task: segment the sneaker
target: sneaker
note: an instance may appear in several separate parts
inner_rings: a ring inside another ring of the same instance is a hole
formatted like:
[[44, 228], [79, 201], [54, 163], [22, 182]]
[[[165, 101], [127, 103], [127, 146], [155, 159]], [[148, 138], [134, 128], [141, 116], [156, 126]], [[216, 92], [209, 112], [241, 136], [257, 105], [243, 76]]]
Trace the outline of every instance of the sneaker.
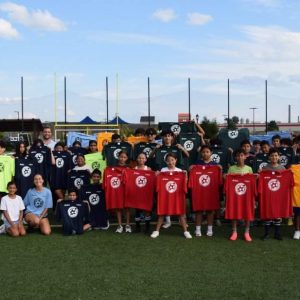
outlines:
[[288, 218], [287, 226], [288, 225], [289, 226], [293, 226], [293, 218]]
[[293, 239], [298, 240], [300, 239], [300, 231], [295, 231], [293, 238]]
[[196, 238], [197, 237], [201, 237], [202, 235], [200, 230], [196, 230], [195, 233]]
[[237, 240], [237, 236], [238, 238], [237, 233], [235, 230], [234, 233], [233, 231], [229, 239], [229, 240], [233, 241]]
[[161, 226], [166, 229], [171, 227], [171, 223], [166, 223]]
[[121, 225], [119, 225], [116, 230], [116, 231], [114, 232], [119, 233], [121, 234], [123, 231], [123, 226]]
[[3, 223], [0, 227], [0, 234], [5, 234], [6, 232], [5, 226]]
[[184, 234], [185, 238], [188, 239], [192, 239], [192, 236], [189, 231], [185, 231]]
[[250, 232], [245, 232], [244, 234], [244, 238], [246, 242], [252, 242], [252, 239], [249, 233]]
[[221, 219], [216, 219], [215, 221], [215, 225], [219, 227], [223, 226], [222, 225], [221, 221], [219, 220]]
[[157, 238], [159, 235], [159, 231], [153, 231], [151, 235], [149, 236], [152, 238]]
[[131, 226], [130, 225], [126, 225], [125, 228], [125, 232], [127, 233], [131, 233], [132, 231]]
[[213, 235], [213, 231], [207, 231], [206, 235], [209, 237], [212, 237]]

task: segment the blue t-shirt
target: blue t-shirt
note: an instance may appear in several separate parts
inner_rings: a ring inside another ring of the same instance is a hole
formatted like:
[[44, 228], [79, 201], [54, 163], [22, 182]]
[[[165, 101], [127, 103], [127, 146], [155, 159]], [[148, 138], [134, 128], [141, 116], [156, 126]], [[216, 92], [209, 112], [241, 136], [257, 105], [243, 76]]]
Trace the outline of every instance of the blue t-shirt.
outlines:
[[34, 188], [33, 188], [29, 190], [28, 191], [24, 199], [25, 210], [25, 214], [28, 213], [32, 213], [36, 215], [40, 215], [43, 211], [44, 209], [53, 207], [52, 195], [50, 190], [44, 187], [42, 191], [38, 191]]
[[217, 165], [219, 164], [213, 161], [211, 161], [207, 163], [203, 160], [202, 159], [198, 159], [195, 164], [197, 165], [212, 166]]

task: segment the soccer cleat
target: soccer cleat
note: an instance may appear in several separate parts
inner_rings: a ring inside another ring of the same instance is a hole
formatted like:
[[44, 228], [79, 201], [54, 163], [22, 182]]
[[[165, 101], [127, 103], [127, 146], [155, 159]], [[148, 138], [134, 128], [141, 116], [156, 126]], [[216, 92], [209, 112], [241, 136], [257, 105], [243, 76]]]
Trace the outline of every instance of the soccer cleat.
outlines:
[[201, 237], [202, 235], [200, 230], [196, 230], [195, 233], [196, 238], [197, 237]]
[[189, 231], [185, 231], [184, 234], [185, 238], [188, 239], [192, 239], [192, 236]]
[[0, 234], [5, 234], [6, 233], [5, 226], [3, 223], [0, 227]]
[[127, 233], [131, 233], [132, 231], [131, 226], [130, 225], [126, 225], [125, 228], [125, 232]]
[[116, 230], [116, 231], [114, 232], [119, 233], [121, 234], [123, 231], [123, 226], [121, 225], [119, 225]]
[[250, 232], [245, 232], [244, 234], [244, 238], [246, 242], [252, 242], [252, 239], [249, 233]]
[[166, 229], [171, 227], [171, 223], [169, 222], [162, 225], [162, 227]]
[[295, 231], [293, 238], [293, 239], [298, 240], [300, 239], [300, 231]]
[[206, 235], [209, 237], [212, 237], [213, 235], [213, 231], [211, 230], [212, 231], [207, 231]]
[[153, 231], [151, 235], [149, 236], [152, 238], [157, 238], [159, 235], [159, 231]]
[[238, 238], [237, 233], [236, 231], [233, 231], [229, 239], [229, 240], [233, 241], [237, 240], [237, 236]]

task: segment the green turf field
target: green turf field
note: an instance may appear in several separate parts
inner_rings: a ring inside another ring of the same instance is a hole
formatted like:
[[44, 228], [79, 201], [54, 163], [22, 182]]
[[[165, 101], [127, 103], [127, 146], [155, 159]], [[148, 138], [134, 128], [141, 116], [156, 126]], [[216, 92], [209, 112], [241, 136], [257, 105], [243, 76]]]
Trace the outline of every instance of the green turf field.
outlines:
[[7, 236], [0, 236], [1, 272], [0, 299], [170, 299], [300, 299], [299, 269], [300, 253], [300, 241], [291, 240], [292, 228], [284, 226], [283, 231], [284, 241], [271, 240], [264, 242], [259, 239], [263, 231], [262, 227], [253, 229], [254, 242], [249, 244], [241, 240], [230, 242], [226, 238], [230, 232], [228, 224], [215, 229], [215, 237], [211, 238], [203, 237], [185, 241], [179, 227], [175, 225], [170, 229], [161, 231], [161, 236], [155, 240], [143, 234], [116, 234], [113, 227], [106, 232], [100, 231], [90, 231], [81, 236], [62, 237], [60, 229], [56, 228], [51, 236], [47, 237], [32, 233], [23, 238], [11, 238]]

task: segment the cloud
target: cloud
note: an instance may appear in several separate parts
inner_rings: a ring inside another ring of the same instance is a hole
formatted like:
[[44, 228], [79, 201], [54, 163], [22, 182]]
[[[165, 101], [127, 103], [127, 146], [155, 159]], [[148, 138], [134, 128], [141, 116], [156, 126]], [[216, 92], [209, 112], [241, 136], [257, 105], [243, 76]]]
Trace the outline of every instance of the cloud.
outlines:
[[152, 17], [162, 22], [167, 23], [175, 19], [178, 16], [174, 13], [176, 12], [172, 9], [157, 9], [152, 15]]
[[0, 38], [14, 39], [19, 37], [19, 34], [17, 30], [7, 21], [3, 19], [0, 19]]
[[210, 15], [201, 14], [197, 12], [192, 12], [194, 13], [188, 13], [187, 16], [187, 24], [192, 25], [203, 25], [213, 20], [212, 16]]
[[30, 11], [24, 6], [16, 4], [12, 2], [6, 2], [1, 4], [0, 5], [0, 11], [6, 12], [8, 14], [8, 18], [12, 21], [24, 25], [24, 26], [46, 31], [64, 31], [67, 29], [65, 23], [59, 19], [53, 16], [49, 11], [45, 10], [44, 11], [39, 9]]
[[12, 104], [20, 102], [18, 103], [22, 102], [21, 101], [19, 97], [0, 97], [0, 104], [7, 104], [9, 105]]
[[281, 0], [242, 0], [245, 2], [252, 4], [252, 5], [261, 6], [268, 8], [272, 7], [276, 7], [280, 6], [281, 2]]

